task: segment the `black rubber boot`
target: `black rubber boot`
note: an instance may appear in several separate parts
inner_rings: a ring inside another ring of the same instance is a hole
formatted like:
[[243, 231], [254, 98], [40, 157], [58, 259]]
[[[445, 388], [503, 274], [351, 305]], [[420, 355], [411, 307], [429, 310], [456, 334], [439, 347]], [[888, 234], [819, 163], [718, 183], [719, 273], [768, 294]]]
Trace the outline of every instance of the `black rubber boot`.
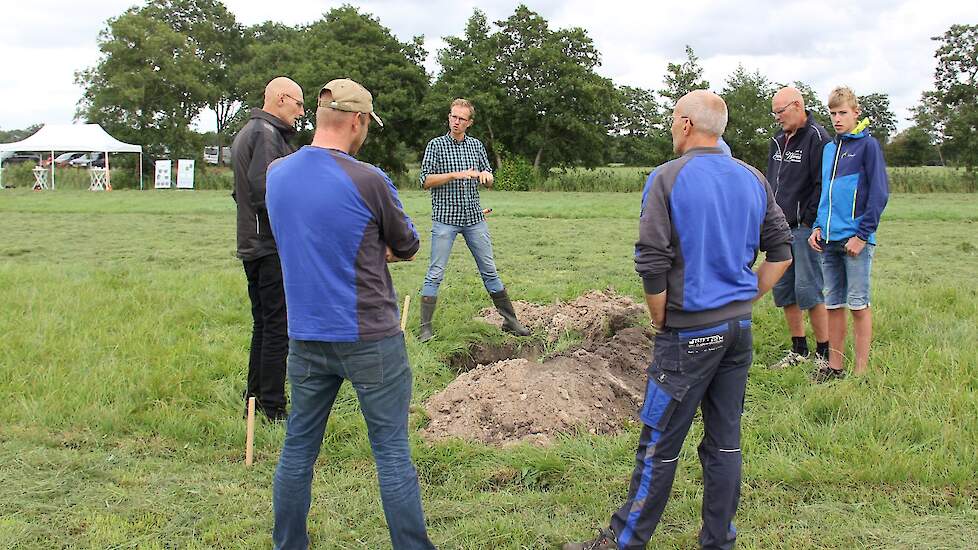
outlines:
[[503, 318], [502, 330], [518, 336], [530, 336], [530, 331], [523, 326], [518, 320], [510, 300], [505, 289], [496, 293], [489, 293], [497, 310]]
[[433, 336], [432, 319], [437, 303], [437, 297], [422, 296], [421, 309], [421, 323], [420, 328], [419, 341], [424, 342], [430, 340]]

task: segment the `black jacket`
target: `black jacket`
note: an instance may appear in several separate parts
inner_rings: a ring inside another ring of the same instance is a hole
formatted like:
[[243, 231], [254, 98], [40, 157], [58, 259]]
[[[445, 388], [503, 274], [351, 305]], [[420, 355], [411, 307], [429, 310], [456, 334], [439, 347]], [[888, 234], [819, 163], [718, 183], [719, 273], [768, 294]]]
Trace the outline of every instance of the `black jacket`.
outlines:
[[232, 196], [237, 204], [237, 255], [243, 260], [254, 260], [277, 252], [265, 205], [266, 173], [269, 163], [296, 151], [288, 142], [296, 133], [295, 129], [280, 119], [258, 108], [253, 108], [250, 119], [238, 133], [232, 144], [232, 166], [234, 174], [234, 189]]
[[793, 228], [801, 224], [811, 227], [816, 217], [821, 191], [821, 162], [824, 145], [832, 139], [823, 127], [814, 121], [813, 115], [806, 109], [807, 119], [786, 144], [784, 130], [780, 131], [772, 138], [767, 171], [767, 178], [773, 190], [777, 204], [781, 207], [788, 225]]

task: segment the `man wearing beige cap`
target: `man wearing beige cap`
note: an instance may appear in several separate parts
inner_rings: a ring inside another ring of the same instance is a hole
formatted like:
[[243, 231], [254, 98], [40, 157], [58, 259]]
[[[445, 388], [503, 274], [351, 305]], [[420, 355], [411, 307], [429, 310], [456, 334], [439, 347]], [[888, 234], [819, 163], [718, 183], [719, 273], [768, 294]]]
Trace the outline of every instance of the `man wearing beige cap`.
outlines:
[[386, 262], [412, 259], [420, 247], [419, 236], [399, 200], [397, 190], [382, 169], [355, 159], [367, 136], [372, 121], [382, 126], [382, 120], [374, 113], [371, 93], [353, 80], [341, 79], [326, 83], [319, 95], [313, 144], [271, 164], [267, 177], [267, 203], [272, 230], [279, 248], [288, 307], [289, 335], [288, 373], [291, 389], [292, 410], [274, 479], [273, 504], [275, 521], [273, 539], [275, 549], [306, 549], [309, 545], [307, 527], [314, 465], [319, 454], [332, 405], [344, 380], [349, 380], [357, 394], [377, 469], [383, 507], [394, 550], [434, 549], [427, 535], [416, 471], [411, 459], [407, 432], [412, 380], [393, 286]]

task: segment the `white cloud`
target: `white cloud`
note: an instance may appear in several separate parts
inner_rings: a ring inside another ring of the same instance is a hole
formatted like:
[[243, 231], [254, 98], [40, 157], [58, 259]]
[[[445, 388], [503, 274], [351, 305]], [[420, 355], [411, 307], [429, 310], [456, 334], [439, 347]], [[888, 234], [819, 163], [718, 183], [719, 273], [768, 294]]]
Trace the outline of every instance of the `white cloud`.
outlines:
[[[823, 96], [836, 84], [847, 83], [859, 93], [881, 92], [889, 94], [901, 128], [921, 92], [932, 87], [935, 43], [929, 37], [940, 35], [953, 23], [978, 21], [978, 4], [941, 0], [926, 2], [873, 0], [830, 7], [796, 0], [778, 4], [754, 0], [713, 2], [697, 0], [668, 4], [644, 2], [594, 2], [590, 0], [544, 0], [526, 3], [556, 27], [581, 27], [587, 30], [603, 57], [599, 72], [618, 83], [659, 90], [667, 62], [682, 60], [686, 43], [697, 53], [714, 90], [719, 90], [738, 63], [777, 82], [805, 81]], [[0, 23], [0, 45], [4, 52], [0, 74], [0, 128], [19, 128], [38, 122], [70, 122], [82, 91], [74, 84], [74, 72], [94, 64], [98, 57], [96, 40], [107, 19], [120, 14], [136, 2], [129, 0], [94, 0], [80, 5], [63, 0], [33, 0], [5, 13]], [[507, 18], [519, 3], [515, 0], [409, 2], [394, 0], [368, 0], [356, 3], [360, 10], [374, 15], [403, 42], [422, 34], [429, 54], [426, 70], [436, 72], [435, 56], [446, 35], [459, 35], [476, 7], [485, 11], [490, 22]], [[345, 1], [297, 0], [280, 5], [240, 0], [226, 0], [227, 7], [246, 25], [272, 20], [291, 25], [308, 24]], [[200, 122], [201, 129], [212, 129], [212, 116], [203, 115]]]

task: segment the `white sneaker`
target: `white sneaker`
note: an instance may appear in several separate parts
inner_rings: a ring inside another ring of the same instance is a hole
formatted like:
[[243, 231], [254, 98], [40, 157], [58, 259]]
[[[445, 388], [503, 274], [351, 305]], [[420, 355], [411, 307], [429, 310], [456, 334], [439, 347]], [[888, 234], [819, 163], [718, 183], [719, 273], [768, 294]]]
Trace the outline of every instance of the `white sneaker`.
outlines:
[[811, 354], [812, 359], [811, 360], [815, 367], [816, 371], [818, 371], [829, 368], [829, 363], [827, 359], [821, 356], [816, 353]]
[[793, 351], [789, 351], [781, 360], [769, 367], [774, 370], [779, 370], [802, 364], [809, 361], [808, 357], [797, 353]]

